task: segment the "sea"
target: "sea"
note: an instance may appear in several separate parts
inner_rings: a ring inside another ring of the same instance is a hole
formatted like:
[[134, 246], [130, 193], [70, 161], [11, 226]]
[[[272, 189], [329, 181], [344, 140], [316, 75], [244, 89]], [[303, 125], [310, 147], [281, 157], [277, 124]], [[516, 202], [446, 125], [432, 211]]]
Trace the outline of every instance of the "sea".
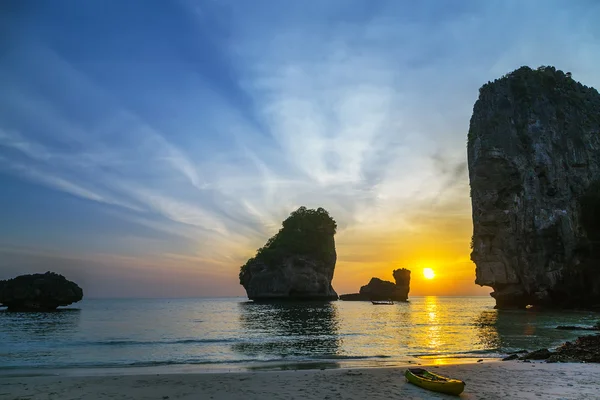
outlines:
[[374, 305], [369, 302], [349, 302], [256, 304], [244, 298], [154, 299], [87, 299], [71, 307], [48, 313], [23, 313], [0, 311], [0, 374], [38, 373], [64, 371], [76, 373], [142, 371], [208, 372], [230, 370], [374, 367], [414, 364], [440, 364], [462, 360], [499, 358], [509, 352], [525, 349], [553, 348], [586, 332], [556, 330], [556, 325], [592, 325], [600, 319], [600, 313], [581, 311], [564, 312], [527, 310], [494, 310], [494, 299], [487, 297], [428, 297], [411, 297], [410, 301], [388, 305]]

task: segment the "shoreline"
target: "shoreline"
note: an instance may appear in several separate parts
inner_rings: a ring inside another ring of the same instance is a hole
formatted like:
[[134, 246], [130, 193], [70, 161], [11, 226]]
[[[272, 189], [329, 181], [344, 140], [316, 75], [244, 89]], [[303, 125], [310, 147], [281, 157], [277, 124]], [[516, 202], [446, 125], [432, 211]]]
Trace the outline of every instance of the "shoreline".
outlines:
[[492, 362], [501, 361], [501, 357], [448, 357], [422, 356], [420, 357], [405, 357], [401, 360], [374, 360], [370, 359], [358, 360], [337, 360], [333, 359], [301, 361], [278, 361], [254, 362], [230, 364], [225, 363], [205, 364], [183, 364], [144, 366], [94, 366], [82, 367], [74, 366], [54, 368], [50, 367], [30, 367], [0, 368], [0, 377], [94, 377], [160, 375], [187, 375], [266, 372], [292, 371], [345, 370], [394, 368], [425, 367], [447, 365], [473, 364], [481, 360], [485, 362]]
[[[262, 399], [266, 398], [289, 399], [387, 399], [391, 398], [414, 399], [438, 399], [450, 397], [425, 390], [408, 383], [403, 376], [405, 367], [383, 367], [377, 368], [328, 369], [206, 373], [190, 373], [96, 376], [68, 376], [0, 377], [0, 397], [36, 399], [60, 398], [65, 400], [86, 398], [103, 399], [115, 398], [124, 399], [157, 399], [182, 400], [202, 398], [218, 400], [233, 399]], [[600, 368], [599, 364], [556, 363], [558, 364], [486, 361], [478, 363], [465, 363], [428, 366], [433, 372], [465, 381], [467, 386], [460, 398], [467, 399], [595, 399], [600, 391], [600, 382], [597, 378]]]

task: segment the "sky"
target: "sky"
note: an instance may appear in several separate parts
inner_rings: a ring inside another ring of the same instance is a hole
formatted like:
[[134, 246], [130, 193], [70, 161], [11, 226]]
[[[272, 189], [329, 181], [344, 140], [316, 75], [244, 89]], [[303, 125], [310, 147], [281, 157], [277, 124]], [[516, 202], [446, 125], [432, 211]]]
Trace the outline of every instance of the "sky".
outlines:
[[[466, 158], [467, 126], [481, 85], [521, 66], [555, 65], [586, 85], [600, 88], [600, 1], [504, 0], [427, 1], [311, 0], [292, 2], [273, 0], [128, 0], [56, 1], [14, 0], [0, 3], [0, 280], [24, 273], [56, 271], [81, 284], [87, 297], [146, 297], [245, 296], [238, 280], [239, 267], [280, 228], [281, 221], [299, 206], [324, 207], [338, 223], [336, 245], [338, 258], [333, 284], [338, 293], [355, 292], [373, 276], [391, 280], [393, 268], [412, 269], [411, 295], [487, 295], [492, 290], [474, 285], [475, 266], [469, 259], [472, 227]], [[425, 281], [421, 269], [434, 268], [437, 278]]]

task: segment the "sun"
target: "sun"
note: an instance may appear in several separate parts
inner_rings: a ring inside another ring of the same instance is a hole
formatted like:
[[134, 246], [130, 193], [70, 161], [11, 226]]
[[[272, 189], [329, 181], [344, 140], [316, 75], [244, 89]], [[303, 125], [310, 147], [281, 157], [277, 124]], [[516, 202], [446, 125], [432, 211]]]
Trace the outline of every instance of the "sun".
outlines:
[[426, 279], [430, 280], [434, 278], [435, 277], [435, 273], [433, 269], [429, 268], [424, 268], [423, 270], [423, 274]]

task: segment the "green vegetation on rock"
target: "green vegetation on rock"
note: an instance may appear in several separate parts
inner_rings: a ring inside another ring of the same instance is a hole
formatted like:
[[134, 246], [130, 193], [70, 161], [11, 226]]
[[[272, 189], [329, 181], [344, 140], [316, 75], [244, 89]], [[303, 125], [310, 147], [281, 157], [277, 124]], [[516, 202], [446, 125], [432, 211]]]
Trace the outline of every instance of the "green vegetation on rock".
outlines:
[[242, 282], [242, 277], [249, 265], [260, 262], [270, 268], [276, 268], [279, 261], [289, 255], [303, 255], [312, 257], [320, 260], [335, 259], [335, 254], [329, 254], [335, 248], [332, 244], [333, 237], [336, 232], [337, 226], [336, 222], [324, 208], [308, 209], [303, 206], [294, 211], [283, 222], [283, 226], [278, 233], [269, 239], [265, 245], [257, 251], [255, 257], [249, 259], [240, 269], [240, 282]]
[[[490, 129], [501, 126], [510, 119], [517, 129], [525, 147], [529, 144], [527, 128], [530, 121], [527, 118], [535, 107], [547, 109], [550, 104], [555, 113], [547, 118], [556, 119], [565, 130], [574, 125], [585, 128], [593, 126], [600, 123], [600, 113], [588, 112], [600, 109], [600, 102], [597, 91], [574, 80], [569, 72], [565, 73], [551, 66], [541, 66], [535, 70], [524, 66], [516, 70], [482, 86], [479, 90], [479, 98], [474, 107], [474, 115], [481, 115], [482, 111], [481, 107], [489, 107], [491, 98], [495, 104], [494, 114], [489, 116]], [[468, 135], [468, 143], [475, 139], [475, 135], [470, 128]], [[576, 121], [567, 119], [567, 115], [576, 115]], [[580, 110], [574, 113], [568, 112], [569, 109]], [[549, 104], [535, 104], [541, 101]]]

